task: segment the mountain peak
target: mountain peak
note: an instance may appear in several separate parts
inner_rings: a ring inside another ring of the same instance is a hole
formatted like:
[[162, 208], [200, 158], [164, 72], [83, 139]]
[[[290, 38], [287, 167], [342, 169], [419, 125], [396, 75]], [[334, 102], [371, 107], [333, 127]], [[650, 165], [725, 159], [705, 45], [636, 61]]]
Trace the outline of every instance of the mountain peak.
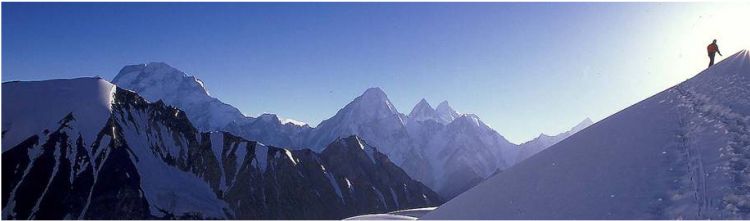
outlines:
[[423, 98], [416, 104], [408, 116], [413, 119], [417, 121], [433, 120], [440, 121], [440, 120], [436, 112], [428, 102]]
[[129, 65], [122, 68], [112, 82], [121, 87], [136, 91], [147, 99], [152, 101], [157, 100], [157, 96], [152, 96], [148, 93], [144, 93], [143, 89], [150, 89], [151, 92], [169, 93], [173, 96], [179, 96], [186, 93], [196, 93], [210, 95], [204, 85], [202, 81], [179, 70], [163, 62], [151, 62], [147, 64]]
[[380, 100], [387, 99], [387, 95], [385, 93], [381, 88], [377, 87], [371, 87], [373, 88], [368, 88], [360, 97], [364, 98], [373, 99], [378, 99]]
[[439, 117], [445, 122], [451, 122], [455, 119], [459, 117], [461, 114], [460, 114], [456, 111], [449, 105], [448, 101], [443, 101], [436, 107], [436, 111]]
[[189, 76], [183, 72], [163, 62], [151, 62], [146, 64], [129, 65], [122, 68], [112, 82], [119, 87], [134, 91], [147, 100], [153, 102], [161, 100], [165, 103], [179, 108], [187, 113], [192, 123], [202, 130], [216, 130], [224, 128], [228, 123], [236, 120], [245, 118], [240, 111], [233, 107], [222, 102], [215, 98], [210, 96], [202, 81], [193, 76]]
[[378, 87], [374, 87], [366, 90], [363, 94], [356, 98], [342, 110], [347, 109], [352, 109], [356, 112], [360, 112], [366, 115], [363, 116], [372, 116], [383, 117], [387, 115], [392, 115], [398, 113], [396, 109], [392, 104], [383, 90]]
[[324, 155], [330, 155], [346, 153], [350, 159], [352, 157], [356, 158], [358, 157], [362, 159], [368, 158], [371, 163], [375, 164], [376, 162], [375, 153], [378, 152], [376, 148], [369, 145], [362, 139], [358, 136], [354, 135], [352, 135], [345, 137], [340, 137], [328, 145], [328, 147], [321, 153]]

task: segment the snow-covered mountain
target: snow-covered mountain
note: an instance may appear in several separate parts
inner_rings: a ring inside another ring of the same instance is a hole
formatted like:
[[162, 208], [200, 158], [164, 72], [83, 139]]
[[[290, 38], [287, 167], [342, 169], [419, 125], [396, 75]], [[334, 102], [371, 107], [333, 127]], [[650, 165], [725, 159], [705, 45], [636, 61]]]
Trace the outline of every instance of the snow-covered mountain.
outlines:
[[750, 52], [744, 50], [727, 58], [690, 79], [631, 106], [575, 134], [465, 192], [422, 218], [431, 219], [750, 219], [750, 156]]
[[428, 142], [424, 147], [428, 159], [433, 165], [431, 176], [435, 177], [435, 183], [431, 183], [432, 188], [446, 198], [450, 198], [472, 187], [498, 170], [504, 169], [513, 164], [512, 160], [518, 152], [517, 146], [508, 141], [498, 133], [482, 122], [475, 114], [465, 114], [458, 117], [439, 131], [431, 131], [423, 134], [431, 135]]
[[412, 179], [377, 149], [355, 136], [335, 140], [320, 154], [307, 149], [293, 150], [272, 147], [223, 132], [203, 132], [194, 127], [185, 112], [159, 101], [151, 103], [131, 91], [122, 89], [98, 78], [3, 83], [2, 215], [4, 219], [167, 219], [176, 218], [203, 219], [211, 218], [230, 219], [339, 219], [355, 215], [437, 205], [441, 203], [440, 197], [422, 184]]
[[189, 76], [183, 72], [161, 62], [152, 62], [147, 64], [129, 65], [121, 69], [112, 82], [119, 87], [134, 91], [149, 101], [154, 102], [159, 100], [185, 111], [191, 122], [201, 131], [224, 130], [248, 139], [256, 140], [270, 145], [281, 146], [288, 146], [299, 145], [299, 142], [293, 142], [298, 135], [310, 129], [307, 125], [298, 121], [279, 117], [272, 114], [268, 115], [261, 115], [261, 122], [256, 122], [255, 118], [243, 115], [238, 109], [211, 96], [202, 81], [193, 76]]
[[240, 120], [246, 117], [236, 108], [210, 96], [203, 82], [193, 76], [189, 76], [183, 72], [161, 62], [152, 62], [147, 64], [130, 65], [123, 67], [112, 81], [112, 83], [120, 87], [134, 91], [147, 100], [153, 102], [160, 100], [168, 104], [179, 108], [187, 113], [188, 117], [195, 126], [201, 130], [205, 131], [222, 129], [231, 122]]
[[308, 133], [304, 141], [305, 145], [322, 151], [326, 144], [341, 137], [356, 135], [362, 138], [372, 145], [387, 148], [380, 148], [393, 162], [401, 167], [412, 177], [423, 182], [426, 178], [423, 172], [429, 170], [429, 161], [422, 156], [422, 152], [410, 137], [405, 125], [407, 116], [398, 112], [386, 95], [380, 88], [370, 88], [339, 111], [332, 117], [323, 121], [316, 127]]
[[404, 165], [406, 160], [414, 162], [421, 162], [422, 158], [409, 136], [405, 126], [406, 116], [398, 112], [386, 95], [380, 88], [370, 88], [358, 97], [341, 109], [332, 117], [323, 121], [308, 134], [305, 143], [311, 147], [323, 149], [326, 144], [340, 137], [344, 137], [352, 135], [358, 135], [373, 145], [386, 148], [380, 148], [386, 154], [398, 165]]
[[158, 100], [185, 110], [188, 117], [196, 122], [198, 128], [227, 131], [247, 139], [259, 141], [266, 144], [300, 149], [309, 147], [320, 153], [330, 142], [339, 138], [355, 135], [378, 147], [395, 163], [405, 170], [411, 176], [439, 192], [444, 198], [450, 198], [478, 183], [497, 171], [502, 170], [568, 136], [574, 132], [565, 133], [549, 139], [555, 141], [533, 141], [520, 147], [507, 141], [504, 137], [482, 122], [477, 115], [459, 113], [444, 100], [435, 109], [424, 99], [420, 100], [408, 116], [399, 112], [380, 88], [371, 88], [341, 109], [332, 117], [323, 121], [315, 128], [290, 122], [273, 114], [265, 114], [255, 118], [243, 116], [236, 109], [210, 96], [201, 81], [162, 63], [151, 63], [147, 65], [126, 66], [114, 79], [115, 84], [139, 93], [147, 94], [146, 98], [153, 101]]

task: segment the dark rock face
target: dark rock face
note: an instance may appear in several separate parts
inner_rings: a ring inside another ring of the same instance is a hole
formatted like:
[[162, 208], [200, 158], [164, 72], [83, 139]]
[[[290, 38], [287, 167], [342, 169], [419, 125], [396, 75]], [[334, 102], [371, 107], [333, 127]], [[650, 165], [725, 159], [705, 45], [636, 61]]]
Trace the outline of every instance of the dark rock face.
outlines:
[[[441, 204], [441, 200], [439, 196], [421, 183], [413, 180], [400, 168], [390, 161], [387, 156], [379, 152], [373, 147], [368, 145], [356, 135], [341, 139], [337, 139], [322, 152], [321, 157], [325, 164], [330, 165], [329, 172], [336, 175], [338, 184], [344, 188], [341, 193], [345, 195], [344, 199], [350, 201], [344, 206], [361, 212], [357, 214], [375, 213], [382, 211], [392, 211], [404, 208], [415, 208]], [[365, 199], [378, 199], [376, 200], [363, 200]]]
[[57, 128], [49, 128], [2, 153], [2, 216], [6, 219], [200, 219], [216, 218], [237, 219], [338, 219], [360, 214], [439, 205], [442, 201], [433, 191], [411, 178], [384, 155], [355, 136], [337, 140], [322, 153], [316, 153], [310, 150], [290, 150], [268, 146], [223, 132], [202, 133], [192, 126], [185, 113], [161, 102], [149, 103], [133, 92], [118, 88], [114, 94], [111, 117], [90, 144], [84, 142], [76, 125], [76, 113], [62, 116]]

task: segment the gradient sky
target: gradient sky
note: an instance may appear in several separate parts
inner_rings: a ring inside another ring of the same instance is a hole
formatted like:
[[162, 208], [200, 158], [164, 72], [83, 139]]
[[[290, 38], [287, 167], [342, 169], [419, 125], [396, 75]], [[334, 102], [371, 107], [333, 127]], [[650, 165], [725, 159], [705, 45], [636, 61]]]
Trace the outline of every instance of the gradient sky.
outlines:
[[707, 66], [706, 45], [716, 37], [725, 57], [750, 46], [750, 3], [325, 3], [3, 3], [2, 8], [2, 81], [51, 79], [98, 75], [111, 80], [123, 65], [162, 61], [203, 80], [212, 95], [254, 117], [267, 111], [315, 125], [329, 117], [369, 87], [382, 87], [399, 111], [407, 114], [422, 97], [434, 106], [446, 99], [461, 113], [474, 113], [512, 142], [523, 142], [543, 133], [554, 134], [568, 129], [587, 117], [597, 121], [696, 74]]

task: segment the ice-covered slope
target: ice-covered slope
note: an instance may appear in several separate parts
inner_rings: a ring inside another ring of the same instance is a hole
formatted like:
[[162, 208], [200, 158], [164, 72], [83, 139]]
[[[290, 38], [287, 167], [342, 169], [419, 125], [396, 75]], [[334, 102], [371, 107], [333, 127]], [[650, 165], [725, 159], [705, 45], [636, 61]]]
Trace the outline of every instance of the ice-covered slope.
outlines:
[[429, 219], [707, 219], [750, 218], [750, 176], [746, 171], [750, 170], [750, 74], [750, 53], [744, 49], [694, 77], [619, 112], [587, 128], [495, 176], [453, 199], [422, 218]]

